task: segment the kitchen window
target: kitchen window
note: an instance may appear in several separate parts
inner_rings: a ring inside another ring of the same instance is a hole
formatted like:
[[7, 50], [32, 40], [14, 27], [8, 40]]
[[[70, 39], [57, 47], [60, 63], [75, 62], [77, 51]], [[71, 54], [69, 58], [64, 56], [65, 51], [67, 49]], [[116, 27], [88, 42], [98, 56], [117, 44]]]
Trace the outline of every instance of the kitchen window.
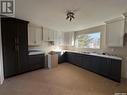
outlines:
[[92, 33], [84, 34], [76, 36], [75, 46], [79, 48], [88, 48], [99, 49], [100, 47], [100, 43], [101, 33], [99, 32], [94, 32], [96, 33]]

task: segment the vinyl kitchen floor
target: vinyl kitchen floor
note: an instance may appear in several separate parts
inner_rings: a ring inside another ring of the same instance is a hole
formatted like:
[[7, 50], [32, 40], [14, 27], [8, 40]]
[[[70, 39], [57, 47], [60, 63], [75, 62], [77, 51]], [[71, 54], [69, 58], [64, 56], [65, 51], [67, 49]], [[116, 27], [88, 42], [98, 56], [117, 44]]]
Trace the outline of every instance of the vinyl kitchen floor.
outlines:
[[44, 69], [38, 70], [20, 75], [10, 78], [6, 79], [3, 85], [1, 86], [0, 87], [0, 95], [114, 95], [115, 92], [127, 92], [127, 81], [125, 80], [124, 80], [120, 83], [118, 83], [103, 77], [88, 71], [80, 68], [76, 66], [69, 64], [66, 63], [58, 65], [58, 67], [51, 69]]

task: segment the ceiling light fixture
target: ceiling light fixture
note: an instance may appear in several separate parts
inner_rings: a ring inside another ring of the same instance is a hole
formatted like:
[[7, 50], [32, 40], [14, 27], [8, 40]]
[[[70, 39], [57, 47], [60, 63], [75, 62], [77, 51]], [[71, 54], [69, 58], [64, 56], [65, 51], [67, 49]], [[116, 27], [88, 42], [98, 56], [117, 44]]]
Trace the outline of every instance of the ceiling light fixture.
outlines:
[[66, 17], [67, 15], [66, 20], [73, 21], [71, 20], [75, 19], [75, 13], [72, 11], [67, 11]]

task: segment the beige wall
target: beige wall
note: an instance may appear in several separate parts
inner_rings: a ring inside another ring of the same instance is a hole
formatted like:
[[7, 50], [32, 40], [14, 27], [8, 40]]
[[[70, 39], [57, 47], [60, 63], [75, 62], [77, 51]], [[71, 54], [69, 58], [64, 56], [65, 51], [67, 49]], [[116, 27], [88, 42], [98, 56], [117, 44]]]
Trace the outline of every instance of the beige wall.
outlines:
[[[100, 53], [105, 52], [111, 55], [119, 56], [123, 58], [122, 67], [122, 77], [127, 78], [127, 34], [125, 35], [124, 42], [124, 47], [118, 48], [108, 48], [106, 45], [106, 37], [105, 33], [106, 35], [106, 30], [105, 25], [103, 25], [95, 27], [80, 31], [75, 32], [75, 35], [86, 34], [86, 33], [97, 32], [101, 32], [101, 39], [102, 37], [101, 44], [101, 49], [90, 49], [80, 48], [76, 48], [73, 46], [70, 47], [70, 46], [65, 49], [73, 50], [78, 51], [84, 52], [83, 51], [95, 52]], [[114, 35], [115, 37], [115, 34]]]

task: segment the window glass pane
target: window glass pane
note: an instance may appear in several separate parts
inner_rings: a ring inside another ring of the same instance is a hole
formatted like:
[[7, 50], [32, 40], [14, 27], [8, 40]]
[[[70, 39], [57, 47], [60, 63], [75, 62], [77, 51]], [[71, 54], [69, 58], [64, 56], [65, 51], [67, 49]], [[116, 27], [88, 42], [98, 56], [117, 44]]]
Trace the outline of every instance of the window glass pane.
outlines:
[[88, 34], [80, 35], [76, 37], [76, 44], [75, 42], [76, 47], [85, 48], [100, 48], [100, 37], [101, 33], [99, 32], [95, 32], [97, 33], [92, 33]]

